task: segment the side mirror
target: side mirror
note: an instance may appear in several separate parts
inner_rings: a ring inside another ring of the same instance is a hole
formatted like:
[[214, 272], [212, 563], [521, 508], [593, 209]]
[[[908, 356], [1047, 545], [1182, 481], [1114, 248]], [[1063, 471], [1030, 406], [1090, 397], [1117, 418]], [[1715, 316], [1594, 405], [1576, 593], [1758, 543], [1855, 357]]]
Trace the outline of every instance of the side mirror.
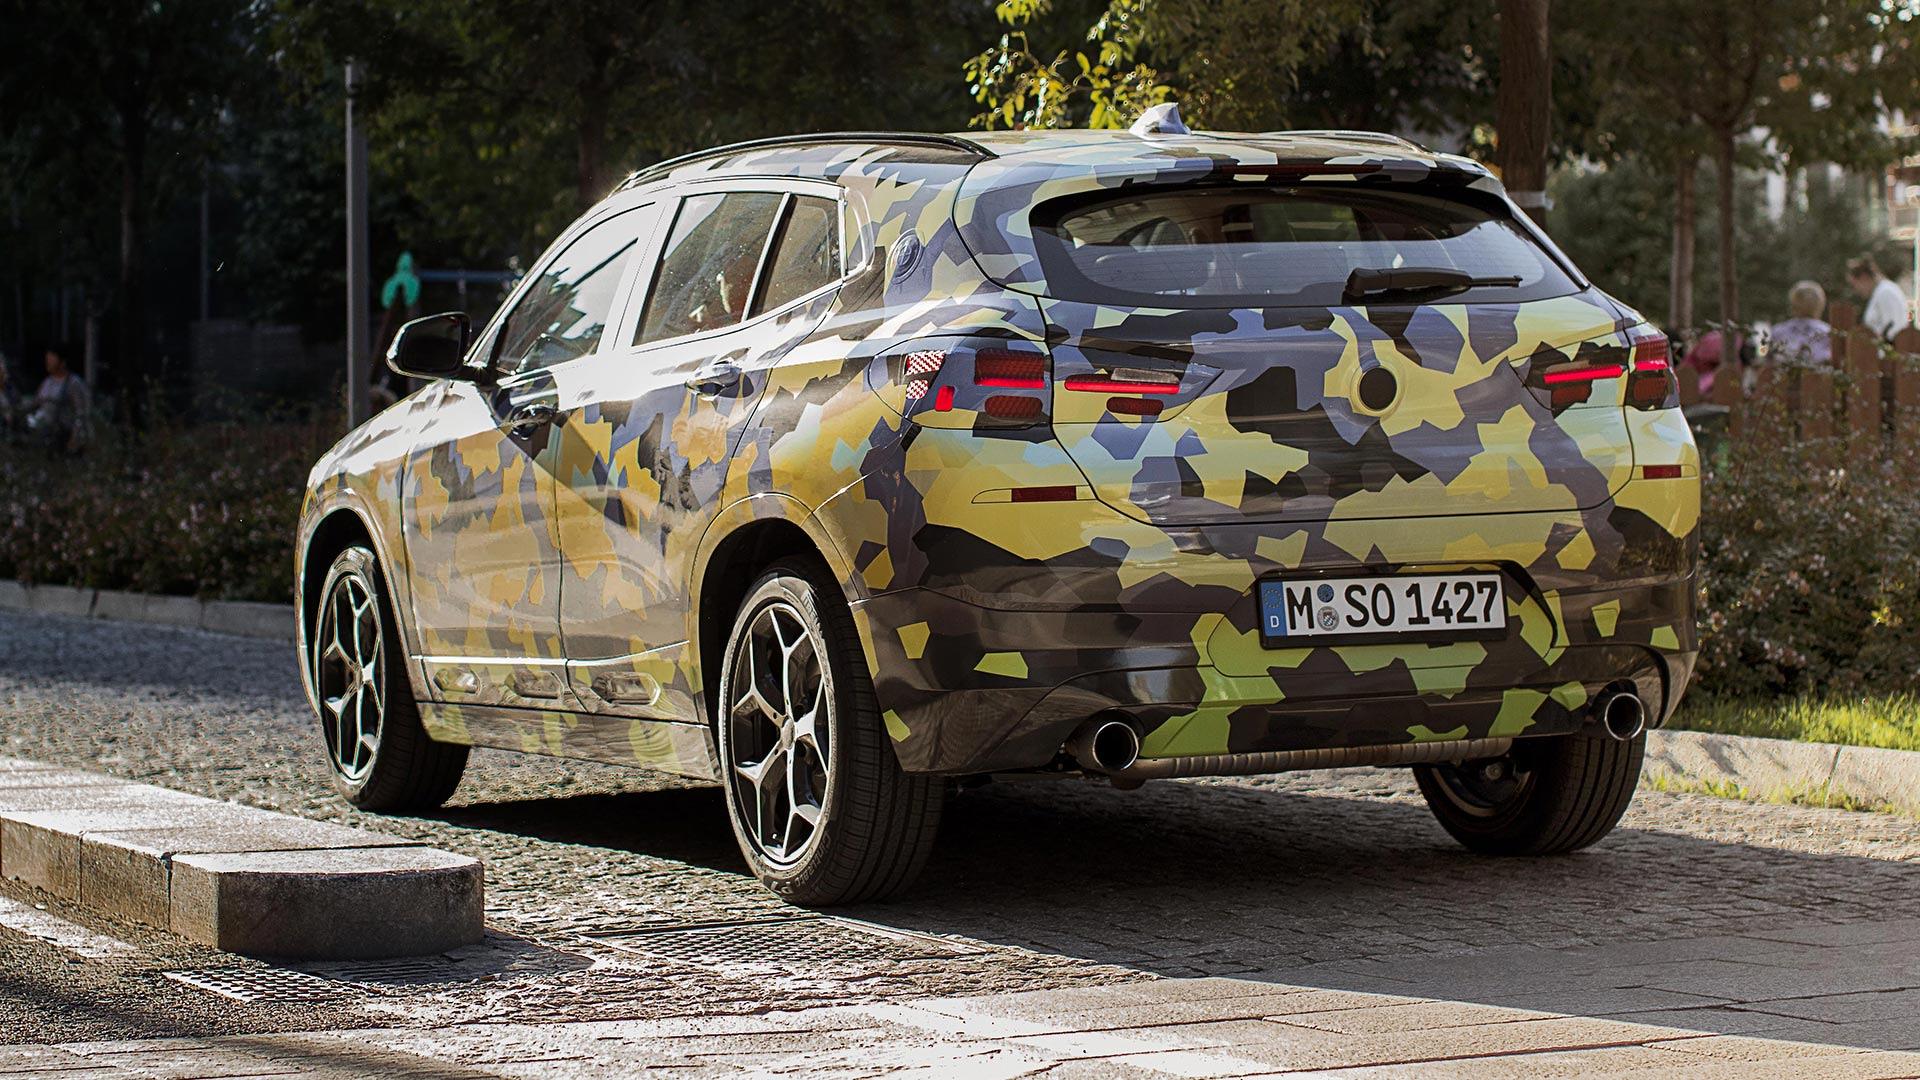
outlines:
[[445, 378], [466, 381], [478, 381], [483, 373], [464, 364], [471, 337], [471, 320], [465, 312], [449, 312], [415, 319], [402, 325], [394, 336], [386, 357], [388, 366], [401, 375], [431, 380]]

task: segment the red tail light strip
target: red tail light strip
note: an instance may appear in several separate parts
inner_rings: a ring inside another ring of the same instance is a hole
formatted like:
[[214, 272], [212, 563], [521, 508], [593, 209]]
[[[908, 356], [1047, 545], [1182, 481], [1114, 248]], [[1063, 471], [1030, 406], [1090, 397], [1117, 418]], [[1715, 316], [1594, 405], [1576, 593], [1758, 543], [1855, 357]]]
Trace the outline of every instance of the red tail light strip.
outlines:
[[1121, 393], [1167, 395], [1178, 394], [1180, 387], [1179, 381], [1157, 382], [1127, 380], [1094, 375], [1075, 375], [1065, 381], [1065, 388], [1070, 391], [1101, 393]]
[[1587, 383], [1617, 377], [1625, 373], [1626, 367], [1621, 364], [1608, 364], [1582, 368], [1564, 369], [1545, 372], [1542, 377], [1543, 382], [1548, 385], [1583, 382]]

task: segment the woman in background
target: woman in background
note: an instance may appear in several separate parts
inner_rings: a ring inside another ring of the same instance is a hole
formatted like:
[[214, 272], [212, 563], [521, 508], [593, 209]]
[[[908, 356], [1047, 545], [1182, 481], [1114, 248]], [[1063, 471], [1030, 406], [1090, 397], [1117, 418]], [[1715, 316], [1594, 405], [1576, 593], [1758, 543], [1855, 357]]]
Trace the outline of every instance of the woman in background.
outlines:
[[1831, 363], [1831, 326], [1822, 318], [1826, 305], [1826, 296], [1821, 286], [1815, 282], [1803, 280], [1793, 285], [1789, 292], [1789, 304], [1792, 318], [1772, 326], [1768, 358], [1769, 362], [1782, 362], [1806, 365], [1827, 365]]

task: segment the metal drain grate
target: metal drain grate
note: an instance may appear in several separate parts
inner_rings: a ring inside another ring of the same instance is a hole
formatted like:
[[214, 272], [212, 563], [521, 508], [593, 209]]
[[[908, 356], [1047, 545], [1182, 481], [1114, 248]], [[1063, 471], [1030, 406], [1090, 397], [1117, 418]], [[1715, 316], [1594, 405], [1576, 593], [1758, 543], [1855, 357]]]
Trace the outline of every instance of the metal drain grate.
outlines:
[[340, 982], [289, 969], [236, 967], [195, 971], [173, 971], [163, 973], [165, 978], [202, 991], [244, 1003], [280, 1004], [326, 1002], [360, 994], [355, 988]]
[[812, 917], [782, 920], [723, 924], [700, 924], [602, 932], [591, 935], [592, 940], [618, 950], [716, 970], [750, 968], [801, 969], [810, 974], [875, 969], [915, 960], [949, 959], [982, 951], [979, 947], [934, 936], [892, 929], [842, 918]]

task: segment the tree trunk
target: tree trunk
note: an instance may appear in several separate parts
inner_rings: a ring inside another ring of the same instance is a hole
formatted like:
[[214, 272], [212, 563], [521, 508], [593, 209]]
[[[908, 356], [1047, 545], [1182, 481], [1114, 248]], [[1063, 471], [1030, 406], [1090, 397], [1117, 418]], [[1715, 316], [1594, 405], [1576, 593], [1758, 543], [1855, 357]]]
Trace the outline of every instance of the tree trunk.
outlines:
[[1697, 154], [1689, 149], [1677, 155], [1675, 167], [1675, 194], [1670, 283], [1669, 324], [1673, 329], [1684, 332], [1694, 328], [1694, 308], [1693, 285], [1695, 257], [1696, 190]]
[[1536, 221], [1543, 221], [1551, 118], [1551, 62], [1548, 18], [1549, 0], [1500, 0], [1500, 74], [1496, 97], [1497, 151], [1503, 181], [1512, 196]]
[[135, 423], [143, 420], [146, 388], [143, 342], [144, 327], [141, 282], [144, 235], [144, 171], [145, 131], [143, 125], [124, 119], [122, 179], [119, 213], [120, 245], [117, 290], [119, 314], [118, 383]]
[[[1735, 211], [1735, 180], [1734, 157], [1736, 134], [1730, 127], [1716, 132], [1715, 151], [1719, 278], [1719, 318], [1729, 335], [1738, 319], [1738, 268], [1736, 264]], [[1729, 349], [1733, 342], [1729, 337], [1726, 342]]]
[[595, 47], [588, 52], [583, 74], [578, 85], [579, 106], [577, 130], [577, 204], [583, 212], [606, 196], [611, 185], [605, 174], [605, 143], [611, 92], [607, 76], [611, 58], [604, 48]]

